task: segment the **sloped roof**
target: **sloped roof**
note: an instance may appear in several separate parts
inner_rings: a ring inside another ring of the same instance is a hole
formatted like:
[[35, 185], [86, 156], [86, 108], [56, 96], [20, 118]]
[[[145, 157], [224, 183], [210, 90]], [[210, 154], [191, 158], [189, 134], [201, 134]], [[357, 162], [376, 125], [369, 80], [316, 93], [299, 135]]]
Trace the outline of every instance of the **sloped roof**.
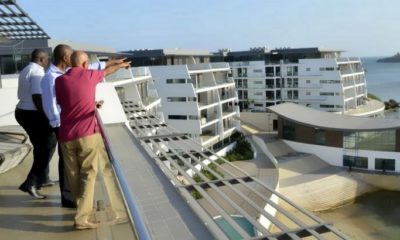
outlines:
[[39, 39], [48, 39], [50, 38], [44, 30], [17, 4], [15, 0], [0, 0], [0, 38], [3, 38], [11, 40]]

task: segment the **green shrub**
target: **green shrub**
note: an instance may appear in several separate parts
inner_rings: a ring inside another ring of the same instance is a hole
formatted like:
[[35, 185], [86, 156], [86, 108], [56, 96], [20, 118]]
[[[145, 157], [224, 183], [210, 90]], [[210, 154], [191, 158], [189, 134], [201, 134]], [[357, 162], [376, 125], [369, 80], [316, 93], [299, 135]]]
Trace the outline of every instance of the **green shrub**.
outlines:
[[234, 134], [233, 133], [232, 138], [234, 138], [236, 142], [236, 146], [230, 151], [226, 154], [225, 159], [229, 161], [236, 161], [247, 160], [252, 159], [254, 154], [251, 147], [251, 144], [248, 142], [243, 134], [239, 132], [238, 132]]

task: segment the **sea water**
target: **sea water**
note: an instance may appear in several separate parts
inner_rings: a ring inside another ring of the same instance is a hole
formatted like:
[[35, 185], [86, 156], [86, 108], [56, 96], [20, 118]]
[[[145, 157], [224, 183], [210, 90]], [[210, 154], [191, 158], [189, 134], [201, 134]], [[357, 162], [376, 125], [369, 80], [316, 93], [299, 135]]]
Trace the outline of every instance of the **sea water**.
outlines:
[[[373, 240], [377, 240], [400, 239], [400, 192], [388, 191], [378, 191], [358, 198], [355, 202], [334, 210], [318, 213], [316, 214], [323, 219], [334, 223], [334, 226], [343, 232], [352, 239]], [[377, 57], [371, 57], [361, 59], [366, 72], [367, 88], [369, 92], [377, 96], [383, 101], [393, 99], [400, 102], [400, 63], [376, 63]], [[399, 111], [385, 114], [391, 117], [400, 117]]]

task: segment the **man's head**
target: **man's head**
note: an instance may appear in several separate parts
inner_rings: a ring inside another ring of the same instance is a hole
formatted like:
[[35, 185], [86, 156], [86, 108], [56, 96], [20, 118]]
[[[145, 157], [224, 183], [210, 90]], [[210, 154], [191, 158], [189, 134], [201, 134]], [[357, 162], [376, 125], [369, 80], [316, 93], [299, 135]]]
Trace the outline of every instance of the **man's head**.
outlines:
[[63, 44], [59, 44], [54, 48], [53, 55], [53, 59], [54, 65], [59, 66], [57, 65], [63, 64], [67, 67], [70, 67], [71, 65], [71, 56], [73, 52], [73, 50], [70, 46]]
[[71, 63], [72, 67], [79, 67], [87, 69], [89, 68], [90, 62], [88, 55], [83, 51], [76, 51], [72, 53], [71, 58]]
[[48, 64], [48, 54], [45, 50], [41, 49], [36, 49], [32, 52], [31, 57], [31, 62], [34, 62], [38, 64], [44, 68], [47, 68]]

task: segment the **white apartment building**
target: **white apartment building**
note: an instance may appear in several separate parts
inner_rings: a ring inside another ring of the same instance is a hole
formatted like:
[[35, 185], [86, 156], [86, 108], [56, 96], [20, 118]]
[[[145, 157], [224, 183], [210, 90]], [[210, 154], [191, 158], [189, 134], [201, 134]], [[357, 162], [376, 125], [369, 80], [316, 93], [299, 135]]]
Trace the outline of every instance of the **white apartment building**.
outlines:
[[365, 73], [359, 58], [342, 58], [340, 50], [325, 50], [317, 48], [309, 48], [305, 49], [283, 49], [275, 50], [259, 49], [243, 52], [228, 52], [225, 59], [230, 62], [234, 79], [238, 90], [239, 104], [242, 111], [265, 111], [267, 107], [284, 102], [292, 102], [311, 107], [319, 110], [344, 114], [361, 116], [378, 115], [384, 110], [384, 104], [380, 102], [367, 98], [367, 91]]
[[234, 132], [240, 128], [239, 115], [238, 98], [233, 78], [229, 75], [231, 70], [228, 63], [200, 63], [202, 64], [182, 65], [156, 66], [149, 67], [154, 81], [154, 85], [161, 99], [161, 111], [163, 112], [166, 123], [178, 132], [188, 134], [204, 147], [211, 148], [219, 148]]

